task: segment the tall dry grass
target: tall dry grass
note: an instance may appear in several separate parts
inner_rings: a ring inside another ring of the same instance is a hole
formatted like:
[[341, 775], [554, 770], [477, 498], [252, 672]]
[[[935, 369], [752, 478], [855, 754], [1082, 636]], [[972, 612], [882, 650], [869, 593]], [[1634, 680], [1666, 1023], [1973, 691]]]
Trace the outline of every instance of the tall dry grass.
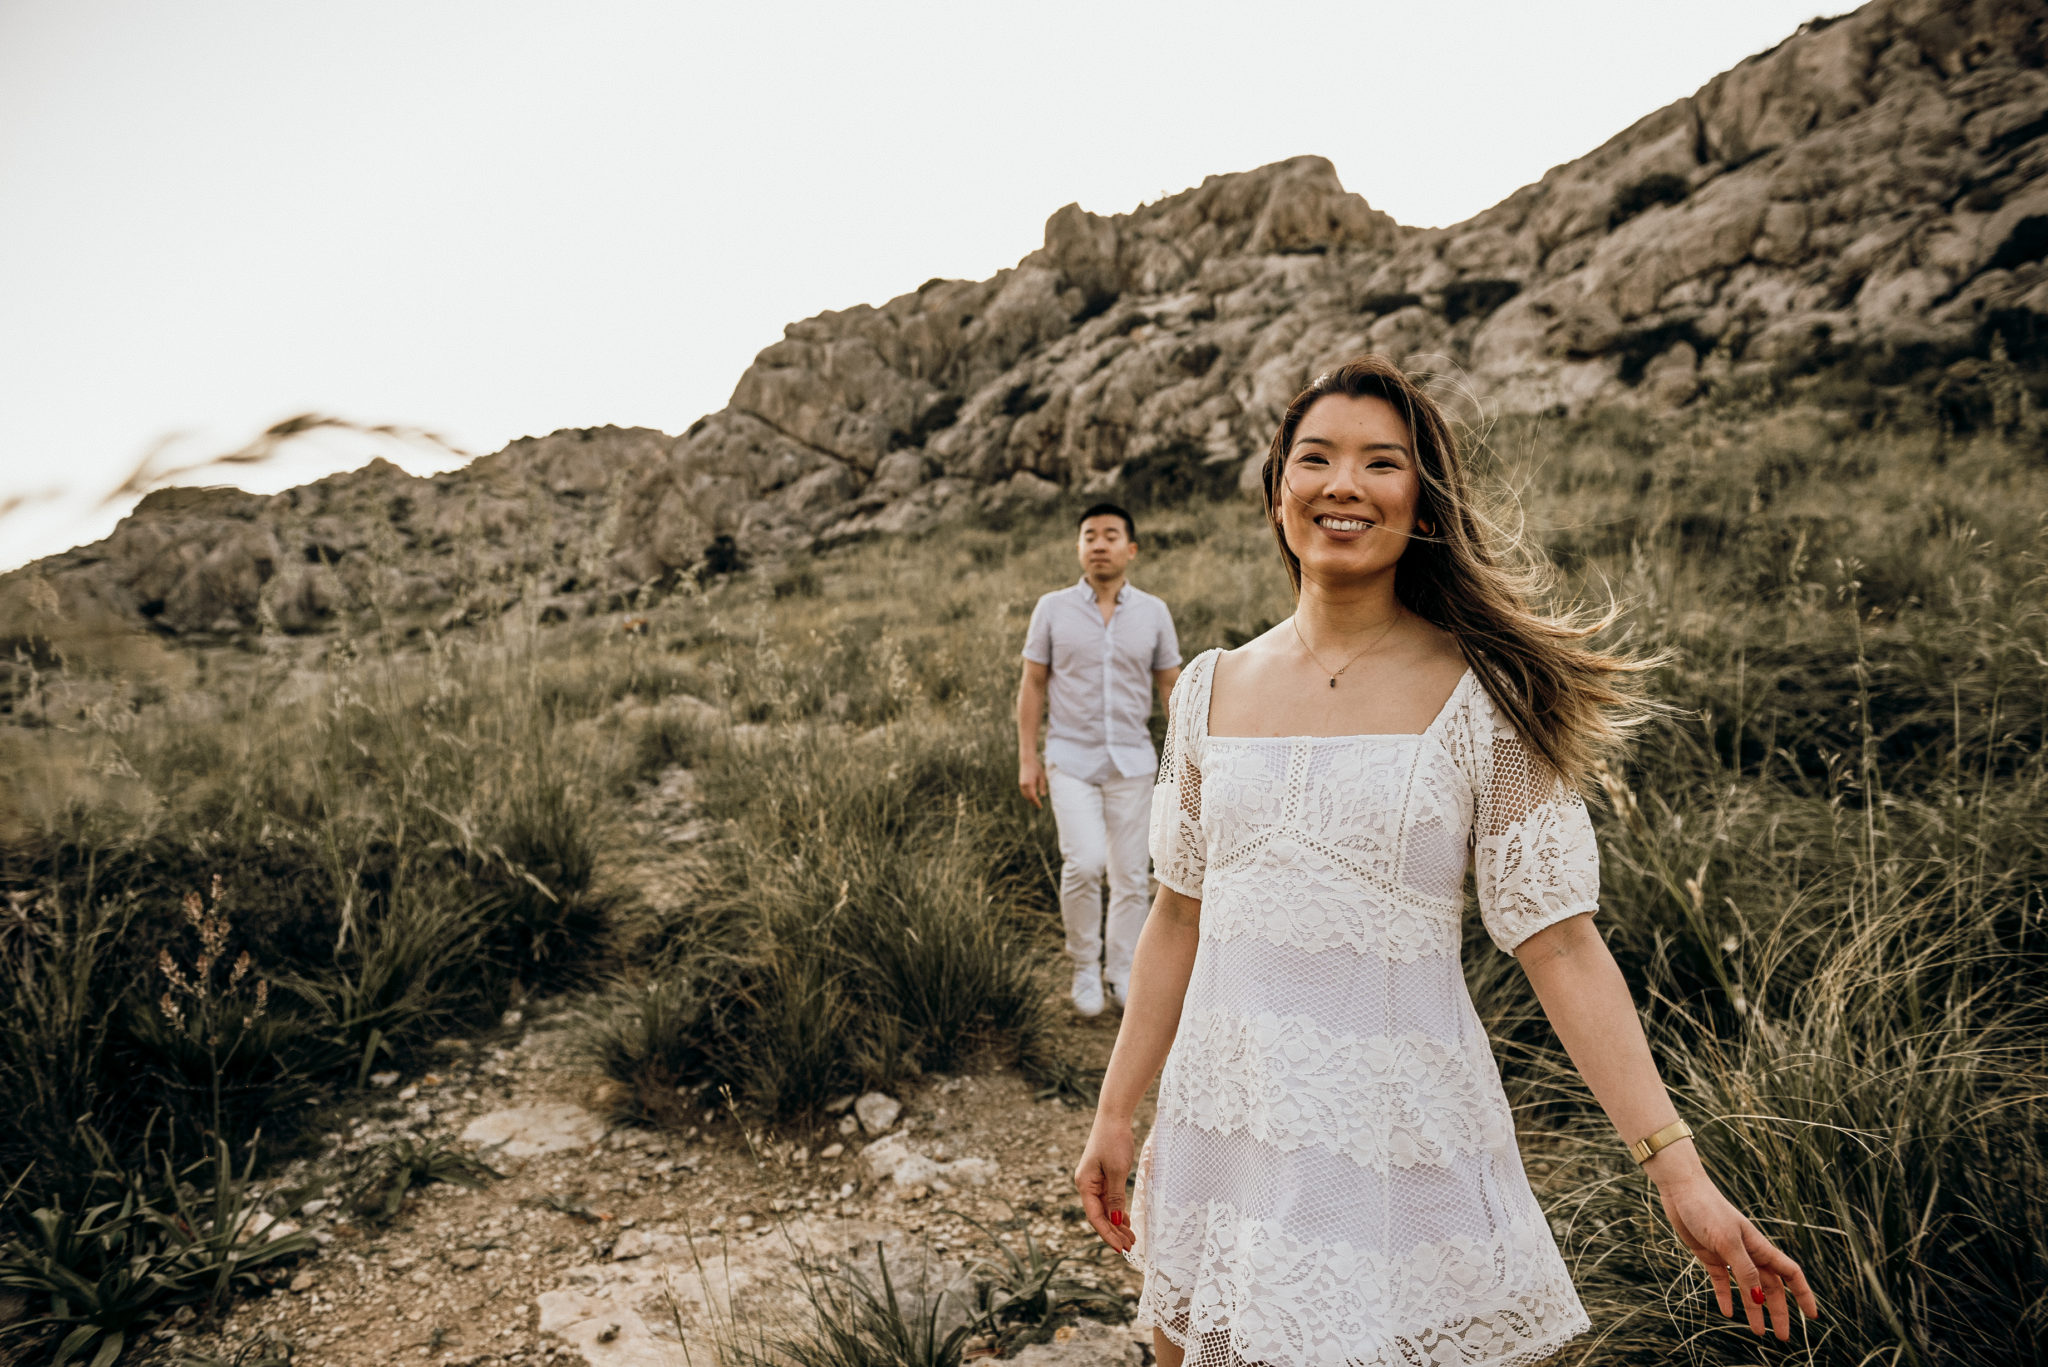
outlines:
[[[794, 559], [648, 605], [645, 635], [512, 616], [473, 636], [350, 641], [319, 670], [288, 670], [268, 654], [213, 658], [179, 691], [110, 669], [103, 683], [146, 699], [79, 718], [38, 711], [62, 690], [23, 690], [0, 740], [12, 784], [0, 881], [36, 902], [7, 927], [0, 1005], [0, 1157], [36, 1173], [8, 1209], [81, 1197], [79, 1115], [132, 1149], [154, 1110], [243, 1142], [259, 1110], [212, 1109], [218, 1064], [226, 1097], [335, 1095], [447, 1023], [483, 1019], [527, 990], [584, 990], [585, 1043], [655, 1119], [724, 1089], [757, 1115], [799, 1114], [844, 1089], [984, 1060], [1046, 1069], [1039, 960], [1057, 945], [1051, 820], [1016, 799], [1009, 708], [1030, 600], [1074, 577], [1065, 508]], [[1827, 1306], [1797, 1350], [1815, 1363], [2019, 1363], [2047, 1332], [2048, 1222], [2042, 1215], [2044, 732], [2048, 732], [2048, 467], [2030, 450], [1814, 413], [1721, 408], [1662, 423], [1630, 415], [1499, 425], [1488, 442], [1572, 591], [1623, 598], [1628, 632], [1676, 657], [1657, 685], [1682, 714], [1617, 770], [1602, 825], [1605, 932], [1639, 993], [1652, 1041], [1716, 1175], [1798, 1253]], [[1768, 1353], [1716, 1319], [1641, 1181], [1553, 1044], [1512, 962], [1475, 937], [1467, 977], [1500, 1045], [1534, 1173], [1598, 1323], [1579, 1362], [1743, 1362]], [[1138, 581], [1174, 605], [1185, 653], [1247, 639], [1290, 610], [1270, 540], [1249, 507], [1201, 502], [1141, 511]], [[204, 1065], [148, 1022], [162, 948], [188, 954], [177, 906], [218, 871], [240, 948], [270, 981], [274, 1043]], [[629, 890], [625, 803], [676, 764], [695, 771], [702, 839], [665, 865], [673, 894], [657, 910]], [[115, 1095], [113, 1067], [150, 1081]]]

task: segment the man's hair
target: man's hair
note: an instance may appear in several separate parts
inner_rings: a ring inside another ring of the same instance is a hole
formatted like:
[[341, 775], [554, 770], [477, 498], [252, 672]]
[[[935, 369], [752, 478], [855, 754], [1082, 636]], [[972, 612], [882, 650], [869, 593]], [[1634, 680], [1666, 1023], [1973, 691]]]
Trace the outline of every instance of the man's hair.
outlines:
[[1092, 505], [1081, 513], [1076, 525], [1084, 525], [1089, 519], [1100, 516], [1114, 516], [1119, 518], [1125, 523], [1128, 539], [1135, 543], [1136, 536], [1135, 524], [1131, 514], [1121, 507], [1110, 503], [1103, 502]]

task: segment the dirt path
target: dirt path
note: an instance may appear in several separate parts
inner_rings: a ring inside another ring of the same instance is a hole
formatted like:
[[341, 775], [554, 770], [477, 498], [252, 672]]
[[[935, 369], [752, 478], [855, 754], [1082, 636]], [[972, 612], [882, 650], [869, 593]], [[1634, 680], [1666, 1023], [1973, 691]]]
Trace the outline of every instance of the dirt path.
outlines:
[[[680, 1134], [608, 1125], [599, 1104], [603, 1082], [569, 1060], [559, 1005], [515, 1013], [496, 1041], [442, 1041], [431, 1072], [390, 1078], [319, 1159], [294, 1165], [277, 1186], [336, 1171], [370, 1146], [395, 1138], [450, 1142], [475, 1150], [500, 1140], [490, 1159], [505, 1176], [476, 1192], [441, 1183], [418, 1189], [386, 1227], [345, 1214], [339, 1201], [313, 1207], [302, 1221], [323, 1246], [272, 1294], [245, 1299], [214, 1333], [167, 1327], [137, 1360], [168, 1365], [187, 1353], [252, 1364], [258, 1343], [289, 1347], [293, 1364], [364, 1367], [415, 1361], [483, 1367], [487, 1364], [588, 1362], [593, 1367], [707, 1367], [719, 1316], [738, 1309], [741, 1327], [757, 1327], [796, 1305], [786, 1289], [799, 1247], [830, 1253], [883, 1244], [893, 1272], [923, 1259], [940, 1282], [995, 1250], [961, 1215], [992, 1227], [1021, 1252], [1024, 1229], [1045, 1249], [1096, 1258], [1073, 1269], [1113, 1293], [1135, 1293], [1135, 1280], [1082, 1223], [1069, 1177], [1092, 1118], [1085, 1108], [1035, 1097], [1018, 1075], [926, 1076], [900, 1097], [901, 1114], [863, 1129], [850, 1110], [802, 1130], [747, 1136], [730, 1116], [707, 1111]], [[649, 792], [638, 812], [654, 838], [688, 829], [688, 780], [672, 771]], [[1114, 1039], [1115, 1016], [1085, 1022], [1068, 1014], [1060, 1043], [1069, 1056], [1099, 1067]], [[1134, 1362], [1133, 1336], [1091, 1328], [1066, 1335], [1067, 1361]], [[861, 1152], [887, 1133], [892, 1138], [865, 1161]]]

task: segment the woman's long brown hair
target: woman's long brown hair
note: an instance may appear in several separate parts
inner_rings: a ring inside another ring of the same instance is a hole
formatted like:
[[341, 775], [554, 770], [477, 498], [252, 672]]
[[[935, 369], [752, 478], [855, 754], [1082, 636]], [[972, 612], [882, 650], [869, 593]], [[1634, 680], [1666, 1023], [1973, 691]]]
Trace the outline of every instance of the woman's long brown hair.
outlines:
[[1315, 401], [1329, 395], [1382, 398], [1396, 410], [1412, 434], [1421, 491], [1416, 520], [1432, 530], [1413, 538], [1396, 564], [1395, 591], [1402, 605], [1455, 637], [1468, 664], [1516, 729], [1567, 784], [1582, 792], [1596, 789], [1594, 767], [1654, 710], [1631, 685], [1635, 676], [1661, 662], [1586, 644], [1617, 621], [1620, 609], [1612, 603], [1597, 616], [1573, 608], [1549, 613], [1540, 608], [1555, 574], [1547, 558], [1485, 515], [1477, 503], [1455, 433], [1439, 405], [1392, 362], [1379, 355], [1364, 355], [1324, 373], [1292, 399], [1276, 431], [1262, 470], [1265, 509], [1297, 598], [1301, 587], [1301, 562], [1287, 544], [1279, 517], [1288, 457], [1301, 420]]

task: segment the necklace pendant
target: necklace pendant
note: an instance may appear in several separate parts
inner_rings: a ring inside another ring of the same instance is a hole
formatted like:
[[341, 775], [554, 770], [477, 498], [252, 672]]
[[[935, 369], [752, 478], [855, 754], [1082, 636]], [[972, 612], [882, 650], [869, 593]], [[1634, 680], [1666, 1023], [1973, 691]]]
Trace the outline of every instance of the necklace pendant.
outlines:
[[1336, 686], [1336, 680], [1334, 676], [1329, 679], [1329, 686], [1334, 689]]

